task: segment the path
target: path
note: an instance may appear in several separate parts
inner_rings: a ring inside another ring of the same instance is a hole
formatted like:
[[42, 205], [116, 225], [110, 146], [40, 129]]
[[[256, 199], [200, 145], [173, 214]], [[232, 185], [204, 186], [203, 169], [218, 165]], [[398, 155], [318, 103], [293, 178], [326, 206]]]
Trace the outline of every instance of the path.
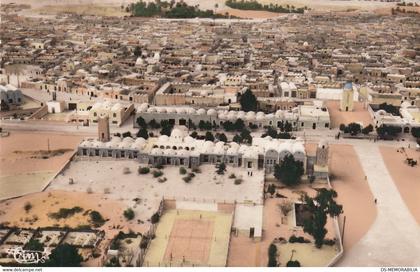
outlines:
[[377, 144], [361, 143], [354, 146], [362, 165], [363, 169], [367, 176], [369, 185], [375, 198], [377, 198], [378, 215], [373, 225], [367, 233], [349, 252], [345, 252], [343, 259], [339, 263], [340, 266], [420, 266], [420, 228], [410, 213], [402, 199], [384, 163]]

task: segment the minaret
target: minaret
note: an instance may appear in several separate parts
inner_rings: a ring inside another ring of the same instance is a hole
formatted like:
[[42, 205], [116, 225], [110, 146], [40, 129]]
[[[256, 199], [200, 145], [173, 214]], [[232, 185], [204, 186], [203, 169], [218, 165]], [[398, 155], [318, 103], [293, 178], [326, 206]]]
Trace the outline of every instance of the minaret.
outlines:
[[341, 100], [340, 103], [340, 110], [343, 111], [353, 111], [353, 86], [351, 82], [347, 82], [344, 86], [344, 87]]
[[103, 142], [107, 142], [110, 141], [110, 136], [109, 121], [109, 117], [107, 116], [105, 117], [98, 117], [98, 137], [99, 141]]
[[328, 166], [329, 144], [324, 140], [321, 140], [318, 145], [317, 147], [316, 154], [316, 165], [323, 166], [321, 167]]

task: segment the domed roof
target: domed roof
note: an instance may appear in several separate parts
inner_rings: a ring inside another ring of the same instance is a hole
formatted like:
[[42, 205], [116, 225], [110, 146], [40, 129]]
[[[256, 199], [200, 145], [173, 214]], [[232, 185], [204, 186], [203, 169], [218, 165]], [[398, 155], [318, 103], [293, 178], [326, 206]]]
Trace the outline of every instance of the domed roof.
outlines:
[[143, 138], [140, 137], [136, 139], [134, 143], [132, 143], [131, 147], [134, 149], [142, 149], [144, 146], [146, 142], [147, 141]]
[[174, 128], [171, 133], [171, 138], [183, 139], [185, 136], [183, 131], [177, 128]]
[[245, 117], [245, 112], [243, 111], [239, 111], [237, 114], [237, 118], [240, 119], [244, 119]]
[[222, 112], [223, 113], [219, 113], [218, 118], [222, 120], [226, 120], [227, 119], [227, 115], [226, 114]]
[[157, 108], [157, 112], [160, 113], [166, 113], [166, 108], [162, 107], [158, 107], [160, 108]]
[[305, 150], [304, 145], [300, 142], [295, 142], [293, 145], [292, 149], [293, 153], [293, 154], [300, 153], [305, 154]]
[[278, 151], [281, 153], [284, 152], [288, 153], [292, 153], [292, 145], [289, 141], [281, 143], [278, 147]]
[[210, 109], [207, 111], [207, 115], [216, 115], [217, 113], [215, 109]]
[[196, 140], [194, 138], [190, 136], [186, 136], [184, 139], [184, 142], [187, 143], [192, 143]]
[[166, 135], [163, 135], [159, 136], [158, 140], [161, 142], [165, 142], [169, 140], [169, 137]]
[[284, 112], [281, 110], [277, 110], [275, 114], [277, 118], [278, 117], [283, 118], [284, 116]]
[[211, 153], [213, 151], [214, 147], [214, 146], [213, 142], [209, 141], [205, 141], [203, 145], [203, 152], [206, 153]]
[[143, 112], [147, 110], [149, 106], [149, 104], [147, 103], [142, 103], [137, 109], [138, 112]]
[[90, 147], [90, 142], [87, 140], [86, 140], [82, 141], [83, 142], [79, 145], [82, 147]]
[[229, 111], [228, 114], [227, 118], [231, 121], [235, 120], [236, 118], [237, 120], [237, 112], [233, 111]]
[[169, 107], [165, 110], [167, 110], [167, 113], [176, 113], [177, 112], [176, 108], [170, 107]]
[[195, 114], [196, 112], [197, 111], [193, 108], [187, 108], [186, 111], [188, 114]]
[[134, 141], [135, 140], [131, 137], [124, 137], [122, 141], [125, 143], [133, 143]]
[[202, 115], [206, 113], [205, 109], [201, 108], [197, 111], [197, 114]]
[[149, 113], [155, 113], [157, 111], [155, 107], [150, 107], [152, 108], [148, 108], [147, 111]]
[[252, 111], [248, 112], [247, 111], [245, 118], [246, 120], [250, 121], [255, 120], [255, 113]]

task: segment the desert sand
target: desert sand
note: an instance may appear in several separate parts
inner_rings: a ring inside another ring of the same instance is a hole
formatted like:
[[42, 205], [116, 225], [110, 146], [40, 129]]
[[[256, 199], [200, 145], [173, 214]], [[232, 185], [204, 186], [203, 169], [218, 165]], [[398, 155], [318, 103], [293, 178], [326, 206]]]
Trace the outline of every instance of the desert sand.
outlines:
[[[0, 185], [2, 190], [0, 190], [0, 199], [4, 199], [24, 195], [24, 194], [37, 192], [42, 190], [54, 176], [65, 164], [73, 154], [76, 147], [83, 137], [75, 135], [64, 135], [47, 133], [25, 132], [11, 132], [9, 136], [0, 138]], [[49, 148], [50, 152], [48, 152], [48, 140], [49, 142]]]
[[333, 176], [331, 180], [332, 185], [338, 194], [337, 202], [343, 205], [344, 214], [340, 217], [341, 222], [346, 215], [346, 222], [344, 236], [344, 251], [349, 250], [356, 242], [360, 240], [369, 229], [375, 220], [377, 214], [377, 210], [374, 203], [374, 198], [371, 192], [361, 165], [357, 155], [351, 145], [331, 145], [330, 172]]
[[[95, 194], [89, 194], [80, 192], [76, 193], [63, 191], [51, 191], [45, 192], [35, 193], [18, 198], [0, 202], [0, 223], [6, 224], [10, 226], [17, 226], [23, 228], [27, 228], [50, 227], [54, 226], [59, 227], [67, 227], [76, 228], [82, 225], [90, 225], [88, 214], [84, 212], [95, 210], [99, 212], [107, 221], [100, 229], [106, 230], [107, 237], [112, 238], [118, 231], [122, 230], [127, 232], [130, 229], [134, 231], [143, 232], [146, 228], [144, 224], [137, 224], [136, 221], [127, 221], [123, 216], [123, 212], [126, 207], [117, 201], [108, 199], [107, 195]], [[56, 212], [61, 208], [72, 208], [76, 206], [83, 208], [83, 211], [65, 219], [54, 219], [48, 216], [48, 214]], [[27, 213], [24, 209], [25, 203], [30, 203], [32, 207]], [[120, 228], [113, 228], [113, 226], [120, 226]]]
[[[420, 152], [410, 149], [405, 149], [405, 153], [401, 152], [397, 152], [397, 148], [381, 146], [380, 151], [386, 166], [400, 194], [409, 210], [420, 226], [420, 200], [419, 196], [420, 188]], [[404, 160], [408, 157], [418, 161], [418, 165], [414, 167], [409, 166]]]
[[348, 124], [352, 122], [361, 122], [365, 127], [369, 124], [373, 124], [369, 113], [367, 109], [363, 108], [363, 104], [360, 102], [354, 102], [354, 110], [350, 112], [343, 112], [339, 110], [339, 101], [327, 101], [326, 104], [330, 114], [331, 122], [331, 128], [338, 128], [342, 124]]
[[[82, 136], [72, 135], [64, 135], [47, 133], [25, 132], [11, 132], [10, 136], [0, 138], [0, 169], [1, 175], [12, 175], [25, 172], [44, 171], [58, 171], [67, 160], [69, 159], [73, 152], [72, 150], [76, 148], [83, 138]], [[37, 158], [33, 158], [37, 155], [35, 151], [44, 150], [48, 150], [48, 139], [50, 151], [61, 149], [72, 149], [70, 150], [65, 150], [64, 154], [51, 157], [47, 159]]]

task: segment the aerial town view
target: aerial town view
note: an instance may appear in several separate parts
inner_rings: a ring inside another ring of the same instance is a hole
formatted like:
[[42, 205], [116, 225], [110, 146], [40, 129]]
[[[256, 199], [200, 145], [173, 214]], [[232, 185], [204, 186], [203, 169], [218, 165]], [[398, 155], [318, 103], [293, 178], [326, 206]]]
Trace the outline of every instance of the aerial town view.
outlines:
[[37, 271], [60, 271], [55, 267], [71, 267], [76, 271], [88, 269], [136, 270], [166, 269], [182, 271], [186, 267], [210, 271], [213, 267], [249, 270], [288, 267], [293, 271], [304, 267], [319, 272], [352, 267], [352, 271], [420, 271], [420, 0], [8, 0], [2, 0], [0, 7], [0, 271], [36, 267]]

